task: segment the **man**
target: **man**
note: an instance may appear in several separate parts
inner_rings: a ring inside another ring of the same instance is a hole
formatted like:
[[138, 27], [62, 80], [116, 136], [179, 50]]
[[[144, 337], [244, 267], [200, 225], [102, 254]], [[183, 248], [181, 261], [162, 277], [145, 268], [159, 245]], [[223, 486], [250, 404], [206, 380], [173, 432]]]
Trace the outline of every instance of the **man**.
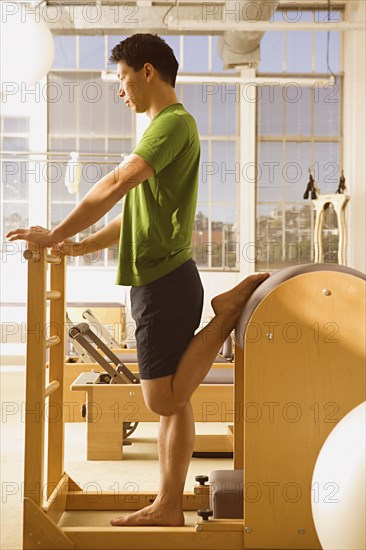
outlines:
[[[196, 122], [178, 101], [174, 89], [178, 65], [172, 49], [158, 36], [150, 34], [134, 34], [113, 48], [111, 60], [117, 64], [120, 87], [119, 94], [127, 106], [138, 113], [146, 113], [151, 121], [139, 144], [121, 165], [98, 182], [64, 221], [51, 231], [39, 226], [11, 231], [7, 236], [11, 240], [22, 239], [45, 246], [57, 245], [67, 255], [81, 255], [84, 246], [92, 242], [97, 249], [107, 248], [119, 240], [119, 252], [117, 284], [131, 286], [132, 315], [136, 323], [136, 340], [142, 390], [147, 407], [161, 416], [158, 441], [160, 472], [160, 484], [156, 500], [149, 506], [125, 517], [118, 517], [111, 520], [113, 526], [138, 525], [184, 525], [183, 495], [186, 476], [194, 445], [194, 423], [190, 398], [209, 370], [222, 344], [234, 328], [244, 304], [257, 286], [267, 278], [268, 274], [248, 277], [233, 289], [214, 298], [211, 303], [216, 315], [207, 326], [195, 335], [202, 313], [203, 291], [197, 267], [192, 259], [190, 245], [196, 206], [200, 148]], [[96, 222], [125, 195], [123, 217], [118, 217], [107, 226], [79, 244], [75, 244], [69, 238]]]

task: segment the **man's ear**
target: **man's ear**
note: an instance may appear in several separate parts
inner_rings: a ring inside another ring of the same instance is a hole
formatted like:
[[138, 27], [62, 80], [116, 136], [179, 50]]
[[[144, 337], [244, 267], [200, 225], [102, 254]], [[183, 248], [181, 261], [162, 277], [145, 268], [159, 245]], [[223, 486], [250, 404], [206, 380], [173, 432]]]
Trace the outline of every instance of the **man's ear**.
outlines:
[[154, 66], [150, 63], [145, 63], [144, 68], [145, 76], [148, 81], [151, 81], [152, 77], [154, 76], [155, 70]]

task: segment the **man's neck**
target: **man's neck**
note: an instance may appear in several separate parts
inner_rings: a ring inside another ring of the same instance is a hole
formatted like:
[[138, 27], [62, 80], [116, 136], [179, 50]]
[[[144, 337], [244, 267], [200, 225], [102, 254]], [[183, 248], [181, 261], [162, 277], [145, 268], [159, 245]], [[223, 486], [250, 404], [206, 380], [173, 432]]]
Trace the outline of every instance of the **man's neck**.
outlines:
[[172, 93], [164, 96], [154, 101], [152, 101], [149, 107], [145, 112], [145, 113], [151, 120], [160, 112], [171, 105], [175, 104], [179, 102], [173, 89], [172, 88]]

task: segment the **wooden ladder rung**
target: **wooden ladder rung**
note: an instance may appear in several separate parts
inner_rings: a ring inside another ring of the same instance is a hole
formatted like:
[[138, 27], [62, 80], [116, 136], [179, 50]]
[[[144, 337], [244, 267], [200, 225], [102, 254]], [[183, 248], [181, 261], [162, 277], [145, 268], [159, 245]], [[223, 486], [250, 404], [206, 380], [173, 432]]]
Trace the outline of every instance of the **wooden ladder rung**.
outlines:
[[57, 290], [46, 291], [46, 299], [49, 300], [55, 300], [61, 298], [61, 292]]
[[[26, 260], [31, 261], [39, 262], [40, 261], [42, 257], [43, 251], [39, 251], [28, 249], [27, 249], [23, 252], [23, 256]], [[61, 264], [63, 258], [59, 255], [50, 254], [46, 254], [45, 258], [47, 263], [56, 264]]]
[[59, 256], [54, 255], [50, 254], [48, 254], [47, 253], [46, 258], [47, 263], [56, 264], [61, 264], [62, 260], [63, 259]]
[[45, 391], [45, 397], [47, 397], [50, 395], [60, 387], [60, 382], [57, 380], [53, 380], [46, 386]]
[[55, 336], [50, 337], [46, 339], [46, 348], [49, 348], [58, 344], [61, 340], [61, 339], [59, 336], [55, 335]]

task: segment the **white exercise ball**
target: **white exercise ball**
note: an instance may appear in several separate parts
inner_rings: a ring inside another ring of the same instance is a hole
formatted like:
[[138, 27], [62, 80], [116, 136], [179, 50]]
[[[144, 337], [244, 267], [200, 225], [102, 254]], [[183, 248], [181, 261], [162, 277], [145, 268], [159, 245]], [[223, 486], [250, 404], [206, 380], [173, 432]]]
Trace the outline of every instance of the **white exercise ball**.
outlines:
[[24, 3], [8, 2], [0, 2], [1, 27], [0, 41], [0, 74], [2, 83], [32, 84], [41, 80], [49, 71], [53, 63], [55, 50], [53, 37], [51, 32], [39, 13]]
[[366, 401], [348, 413], [335, 427], [329, 435], [321, 449], [316, 462], [312, 482], [312, 511], [316, 530], [323, 550], [364, 550], [366, 546], [365, 525], [366, 512], [365, 507], [365, 463]]

